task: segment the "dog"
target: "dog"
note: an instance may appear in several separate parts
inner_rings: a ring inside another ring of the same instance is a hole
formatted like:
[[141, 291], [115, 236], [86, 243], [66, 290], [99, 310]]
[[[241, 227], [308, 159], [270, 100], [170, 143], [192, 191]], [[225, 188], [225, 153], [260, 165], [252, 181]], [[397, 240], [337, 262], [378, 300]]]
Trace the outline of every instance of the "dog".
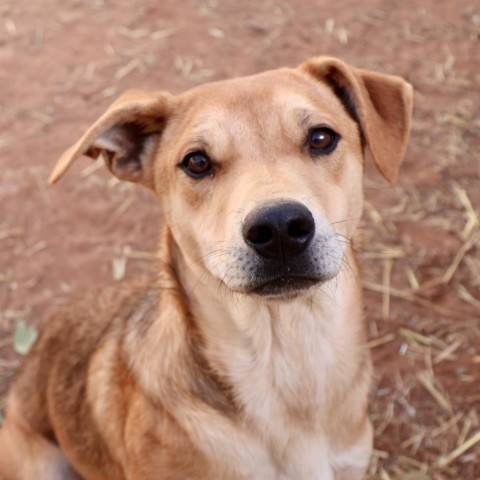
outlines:
[[366, 338], [358, 268], [352, 242], [362, 211], [364, 157], [371, 157], [386, 180], [395, 181], [409, 138], [413, 88], [402, 78], [354, 68], [333, 57], [315, 57], [298, 66], [198, 86], [180, 95], [129, 91], [119, 98], [58, 161], [49, 182], [56, 183], [79, 156], [102, 157], [111, 173], [120, 179], [144, 185], [158, 196], [164, 212], [155, 278], [90, 293], [54, 314], [27, 358], [9, 394], [5, 422], [0, 434], [0, 473], [5, 480], [188, 480], [358, 480], [365, 476], [372, 449], [372, 429], [367, 410], [372, 368]]

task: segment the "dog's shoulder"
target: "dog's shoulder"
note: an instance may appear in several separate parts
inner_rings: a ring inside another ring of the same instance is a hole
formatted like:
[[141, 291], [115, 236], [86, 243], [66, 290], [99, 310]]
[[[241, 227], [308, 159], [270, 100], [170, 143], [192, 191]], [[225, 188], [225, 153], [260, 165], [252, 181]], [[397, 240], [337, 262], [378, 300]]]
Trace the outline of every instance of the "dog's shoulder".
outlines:
[[[129, 323], [136, 321], [135, 316], [136, 311], [149, 308], [157, 299], [157, 289], [152, 279], [144, 279], [131, 282], [126, 282], [87, 291], [65, 304], [42, 325], [39, 338], [20, 370], [15, 381], [15, 388], [18, 400], [23, 404], [46, 404], [46, 391], [52, 392], [51, 382], [59, 384], [59, 375], [67, 382], [66, 390], [82, 388], [83, 383], [79, 379], [87, 376], [91, 358], [112, 335], [119, 338], [125, 330], [129, 328]], [[44, 425], [38, 429], [44, 432], [48, 423], [45, 418]], [[36, 407], [25, 411], [39, 411]], [[59, 392], [60, 396], [66, 392]], [[31, 419], [38, 424], [38, 420]]]
[[62, 335], [62, 331], [83, 339], [92, 338], [100, 339], [105, 333], [111, 329], [121, 328], [127, 325], [137, 309], [143, 309], [156, 303], [159, 297], [158, 288], [153, 278], [143, 278], [138, 280], [110, 285], [95, 289], [91, 289], [74, 298], [64, 305], [51, 317], [47, 321], [41, 332], [48, 338], [57, 338]]

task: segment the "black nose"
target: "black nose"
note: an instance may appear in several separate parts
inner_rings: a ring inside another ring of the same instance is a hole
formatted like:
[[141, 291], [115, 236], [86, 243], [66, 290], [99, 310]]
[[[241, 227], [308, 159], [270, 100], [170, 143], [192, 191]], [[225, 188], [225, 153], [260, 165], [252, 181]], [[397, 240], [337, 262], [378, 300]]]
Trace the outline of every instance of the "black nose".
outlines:
[[242, 232], [245, 242], [263, 257], [282, 260], [292, 256], [297, 255], [304, 251], [314, 236], [315, 224], [311, 212], [303, 205], [297, 202], [286, 202], [262, 207], [251, 212], [244, 221]]

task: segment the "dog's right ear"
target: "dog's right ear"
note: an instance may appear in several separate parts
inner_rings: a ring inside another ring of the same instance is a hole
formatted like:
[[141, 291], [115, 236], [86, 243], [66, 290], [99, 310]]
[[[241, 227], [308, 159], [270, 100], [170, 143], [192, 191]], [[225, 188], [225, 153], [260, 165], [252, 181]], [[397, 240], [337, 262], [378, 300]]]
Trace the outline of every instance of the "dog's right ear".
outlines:
[[125, 93], [116, 100], [107, 110], [86, 132], [77, 143], [65, 151], [58, 161], [48, 181], [53, 184], [61, 178], [76, 159], [83, 155], [96, 159], [101, 154], [106, 165], [113, 174], [122, 180], [141, 183], [149, 188], [154, 187], [152, 166], [157, 145], [172, 109], [172, 96], [165, 92], [153, 94], [133, 90]]

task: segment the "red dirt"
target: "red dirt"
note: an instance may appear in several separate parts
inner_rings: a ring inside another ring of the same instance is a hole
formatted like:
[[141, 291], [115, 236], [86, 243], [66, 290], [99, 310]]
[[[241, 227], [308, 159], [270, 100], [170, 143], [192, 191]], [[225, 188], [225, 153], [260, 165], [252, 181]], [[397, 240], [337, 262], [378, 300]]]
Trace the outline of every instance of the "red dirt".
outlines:
[[[38, 328], [45, 317], [74, 293], [112, 281], [112, 262], [125, 257], [127, 279], [152, 268], [144, 259], [127, 252], [153, 252], [161, 213], [152, 195], [137, 188], [114, 181], [102, 168], [84, 175], [90, 163], [81, 161], [56, 188], [47, 187], [46, 180], [57, 158], [121, 91], [134, 87], [149, 90], [165, 89], [176, 93], [202, 82], [252, 73], [285, 65], [293, 66], [316, 54], [336, 55], [357, 66], [402, 75], [413, 84], [416, 94], [412, 138], [398, 184], [391, 188], [369, 165], [366, 180], [366, 206], [359, 251], [364, 269], [366, 305], [372, 340], [384, 337], [385, 343], [373, 348], [376, 371], [372, 408], [378, 451], [372, 463], [372, 479], [480, 479], [480, 444], [476, 444], [443, 468], [436, 466], [439, 455], [446, 455], [480, 430], [480, 302], [480, 250], [478, 218], [480, 203], [480, 8], [475, 1], [421, 0], [369, 0], [334, 2], [299, 0], [236, 1], [232, 0], [144, 0], [131, 7], [128, 3], [93, 0], [48, 1], [4, 0], [0, 6], [0, 245], [0, 397], [4, 392], [21, 358], [12, 350], [12, 333], [19, 318]], [[431, 372], [435, 387], [451, 404], [442, 407], [419, 380], [419, 372]], [[464, 246], [464, 256], [443, 283], [439, 282]], [[390, 280], [389, 310], [378, 290]], [[436, 356], [450, 346], [455, 350], [444, 358]], [[412, 273], [422, 288], [416, 290]], [[424, 337], [411, 337], [412, 330]]]

